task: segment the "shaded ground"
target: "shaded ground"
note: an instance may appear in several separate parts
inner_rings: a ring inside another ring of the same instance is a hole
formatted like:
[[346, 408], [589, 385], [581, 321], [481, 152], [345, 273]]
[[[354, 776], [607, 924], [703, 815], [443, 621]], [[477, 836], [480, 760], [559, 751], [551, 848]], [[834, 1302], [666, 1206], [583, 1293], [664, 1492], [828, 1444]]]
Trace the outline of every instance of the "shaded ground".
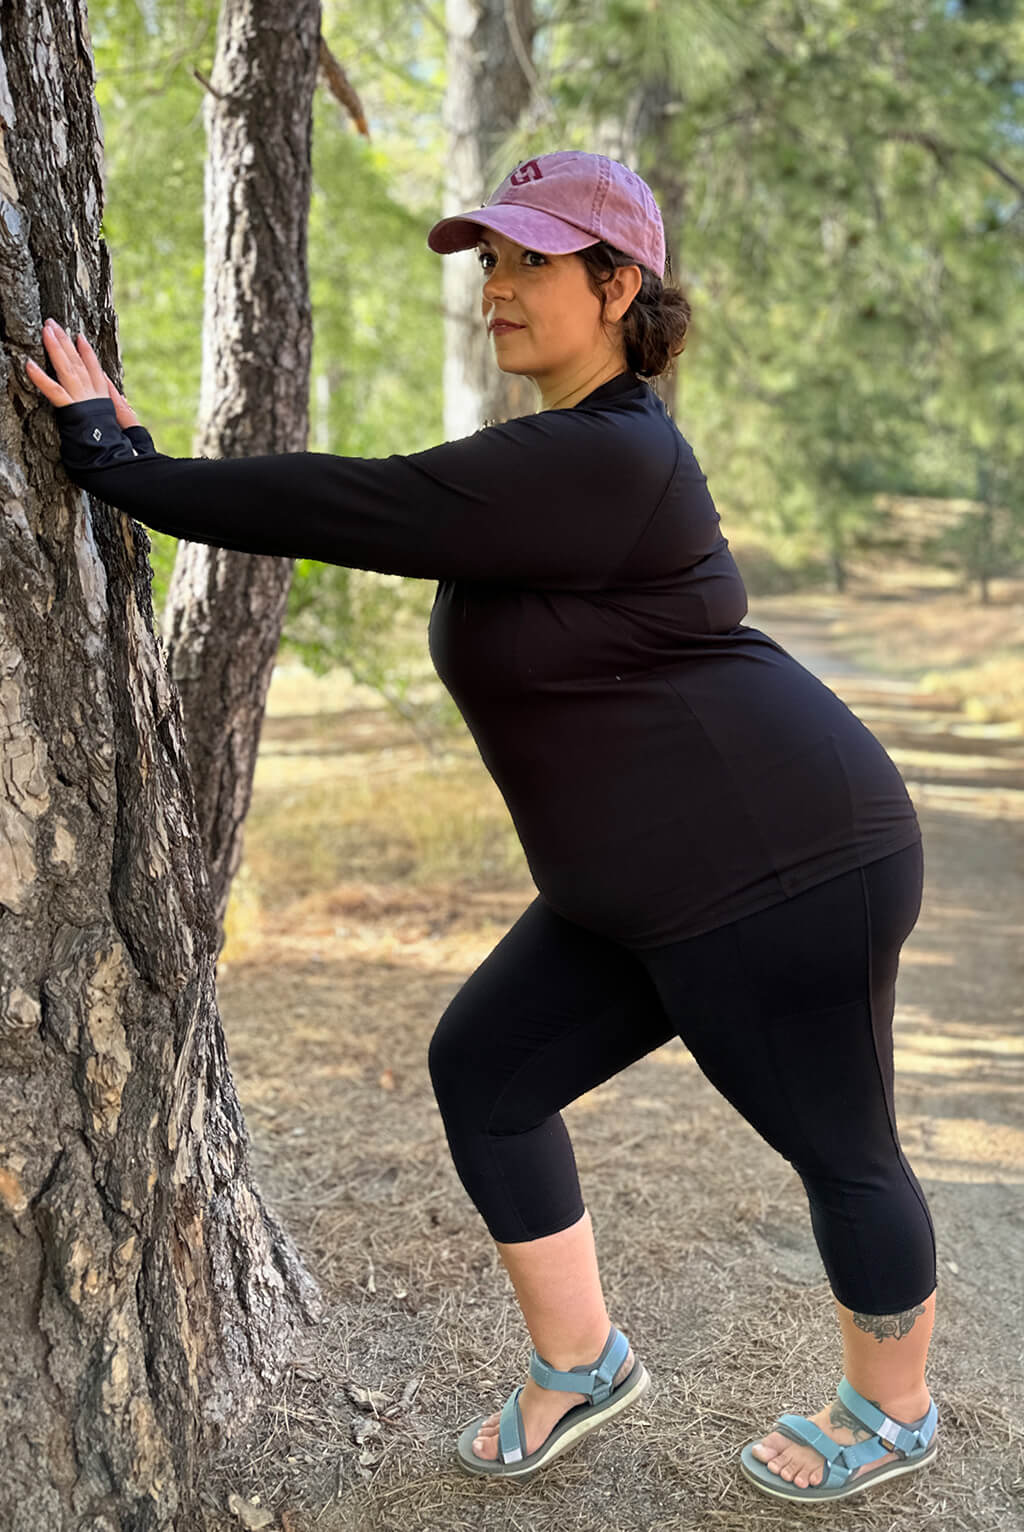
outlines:
[[1024, 1250], [1021, 939], [1024, 928], [1024, 762], [1021, 736], [973, 722], [947, 700], [920, 698], [910, 684], [859, 671], [836, 645], [834, 615], [772, 597], [750, 615], [831, 685], [881, 738], [903, 771], [925, 829], [926, 889], [921, 919], [903, 951], [897, 1009], [897, 1105], [904, 1143], [929, 1198], [938, 1232], [941, 1280], [929, 1383], [939, 1405], [941, 1450], [937, 1466], [839, 1505], [813, 1509], [767, 1500], [737, 1475], [736, 1452], [784, 1409], [816, 1410], [832, 1395], [839, 1370], [830, 1301], [798, 1179], [709, 1086], [680, 1042], [665, 1047], [567, 1109], [585, 1193], [595, 1224], [609, 1309], [647, 1364], [654, 1386], [637, 1408], [524, 1485], [477, 1483], [451, 1466], [453, 1441], [465, 1421], [497, 1406], [524, 1375], [529, 1347], [503, 1271], [452, 1170], [425, 1069], [426, 1044], [443, 1007], [533, 895], [530, 885], [487, 893], [446, 881], [432, 888], [349, 883], [314, 902], [281, 910], [257, 950], [230, 963], [220, 991], [231, 1064], [252, 1135], [254, 1169], [265, 1198], [293, 1233], [326, 1298], [326, 1316], [273, 1401], [208, 1476], [209, 1532], [240, 1524], [223, 1512], [232, 1493], [270, 1508], [282, 1532], [481, 1529], [778, 1532], [810, 1524], [836, 1532], [1020, 1532], [1024, 1527], [1021, 1325]]

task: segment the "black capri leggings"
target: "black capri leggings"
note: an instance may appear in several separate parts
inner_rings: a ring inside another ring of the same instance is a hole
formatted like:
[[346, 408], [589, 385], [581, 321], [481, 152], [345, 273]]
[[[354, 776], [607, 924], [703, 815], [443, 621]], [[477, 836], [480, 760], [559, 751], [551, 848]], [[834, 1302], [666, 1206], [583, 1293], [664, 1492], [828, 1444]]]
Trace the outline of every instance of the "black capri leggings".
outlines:
[[899, 1144], [893, 1104], [892, 1023], [899, 952], [921, 909], [923, 862], [920, 842], [711, 932], [653, 949], [632, 950], [566, 920], [538, 896], [459, 991], [441, 1017], [429, 1050], [431, 1076], [457, 1172], [495, 1240], [514, 1244], [567, 1229], [585, 1212], [573, 1152], [559, 1109], [678, 1034], [708, 1079], [799, 1174], [808, 1195], [813, 1231], [833, 1292], [854, 1312], [895, 1314], [919, 1303], [936, 1287], [934, 1232], [926, 1200]]

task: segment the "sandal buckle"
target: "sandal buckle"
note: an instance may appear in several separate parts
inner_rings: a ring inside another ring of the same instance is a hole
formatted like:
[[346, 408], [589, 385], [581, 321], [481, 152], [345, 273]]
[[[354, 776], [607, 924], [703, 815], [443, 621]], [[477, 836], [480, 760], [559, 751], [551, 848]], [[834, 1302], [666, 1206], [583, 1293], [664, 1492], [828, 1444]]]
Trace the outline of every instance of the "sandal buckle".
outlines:
[[896, 1422], [886, 1416], [878, 1428], [876, 1434], [880, 1442], [890, 1451], [896, 1451], [896, 1443], [903, 1428]]

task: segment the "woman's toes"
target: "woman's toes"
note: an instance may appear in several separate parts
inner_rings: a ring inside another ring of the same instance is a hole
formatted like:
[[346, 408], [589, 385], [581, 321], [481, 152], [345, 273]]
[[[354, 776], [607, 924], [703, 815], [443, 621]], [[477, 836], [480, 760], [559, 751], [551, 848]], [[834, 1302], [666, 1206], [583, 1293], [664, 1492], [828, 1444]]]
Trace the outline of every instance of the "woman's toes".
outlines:
[[768, 1465], [770, 1469], [788, 1482], [792, 1480], [794, 1471], [788, 1450], [781, 1453]]
[[481, 1423], [472, 1445], [472, 1449], [475, 1455], [486, 1460], [496, 1460], [498, 1448], [498, 1436], [499, 1414], [495, 1414]]
[[798, 1487], [805, 1488], [818, 1482], [814, 1469], [805, 1462], [801, 1461], [793, 1464], [792, 1483]]
[[752, 1454], [772, 1472], [801, 1488], [819, 1485], [822, 1477], [822, 1464], [819, 1455], [811, 1448], [793, 1443], [790, 1439], [777, 1432], [771, 1432], [759, 1443], [752, 1444]]
[[783, 1437], [780, 1433], [771, 1432], [762, 1441], [752, 1445], [752, 1454], [767, 1465], [788, 1447], [788, 1439]]
[[768, 1465], [771, 1470], [777, 1472], [786, 1482], [790, 1482], [801, 1488], [820, 1481], [820, 1467], [809, 1460], [810, 1450], [790, 1444], [789, 1448]]
[[484, 1421], [478, 1429], [478, 1433], [473, 1442], [473, 1451], [475, 1455], [486, 1460], [495, 1460], [498, 1452], [498, 1433], [499, 1415], [496, 1414]]

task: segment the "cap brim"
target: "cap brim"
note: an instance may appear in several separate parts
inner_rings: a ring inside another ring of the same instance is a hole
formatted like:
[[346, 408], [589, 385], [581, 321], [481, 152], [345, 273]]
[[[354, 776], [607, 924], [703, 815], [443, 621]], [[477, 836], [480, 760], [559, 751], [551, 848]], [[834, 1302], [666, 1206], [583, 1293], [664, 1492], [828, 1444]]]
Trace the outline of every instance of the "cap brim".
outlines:
[[496, 204], [465, 213], [444, 218], [432, 227], [427, 237], [428, 246], [437, 253], [452, 253], [473, 247], [480, 238], [482, 228], [494, 230], [529, 249], [548, 254], [566, 254], [575, 252], [599, 242], [598, 237], [546, 212], [513, 204]]

